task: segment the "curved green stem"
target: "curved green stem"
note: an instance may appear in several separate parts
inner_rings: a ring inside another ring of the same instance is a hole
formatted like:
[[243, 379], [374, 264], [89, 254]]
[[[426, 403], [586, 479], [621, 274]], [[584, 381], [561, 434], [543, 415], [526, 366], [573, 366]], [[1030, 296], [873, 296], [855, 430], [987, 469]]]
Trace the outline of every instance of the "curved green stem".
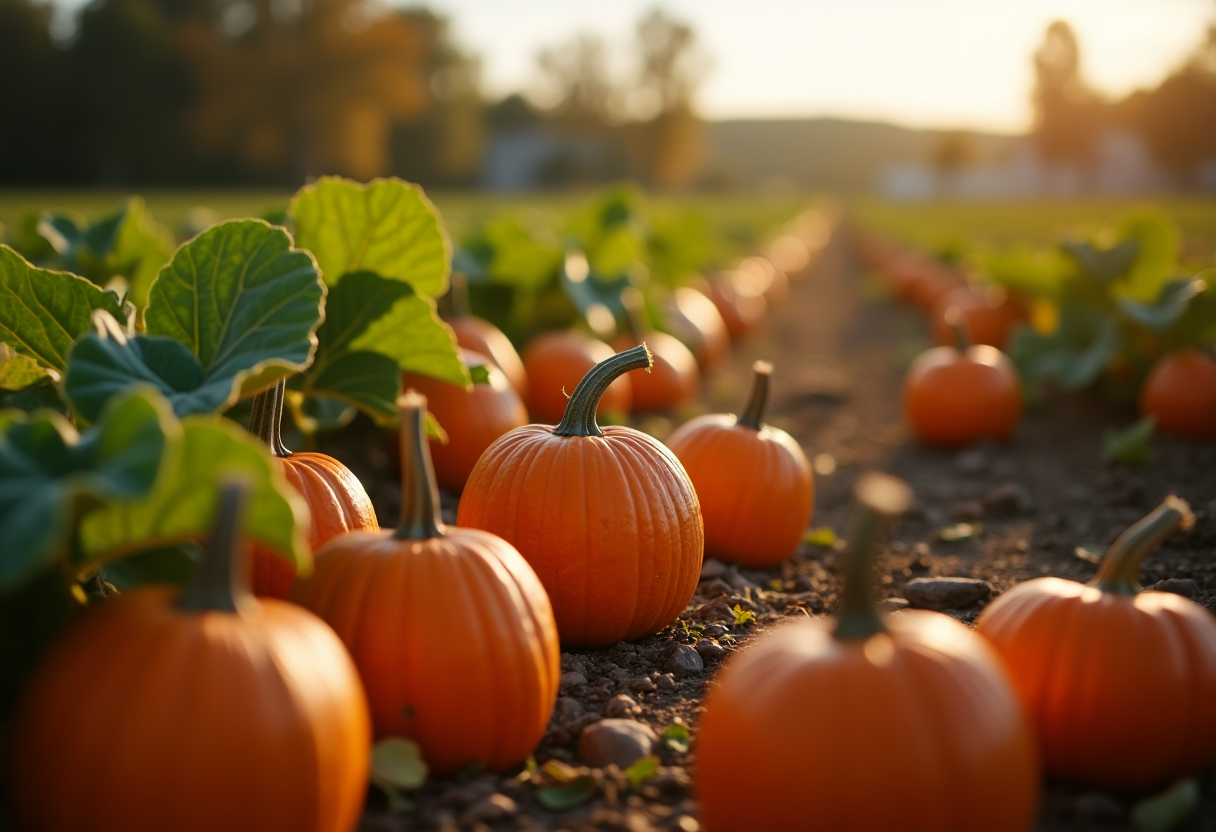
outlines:
[[284, 446], [281, 436], [281, 424], [284, 407], [286, 382], [286, 378], [281, 378], [274, 386], [256, 395], [253, 401], [248, 430], [264, 442], [276, 458], [286, 458], [292, 456], [292, 452]]
[[958, 307], [952, 306], [944, 312], [944, 317], [954, 334], [956, 349], [963, 354], [974, 345], [967, 331], [963, 313]]
[[602, 396], [613, 381], [625, 372], [637, 369], [649, 369], [654, 361], [645, 343], [616, 354], [594, 366], [581, 380], [568, 400], [562, 419], [554, 430], [554, 434], [560, 436], [600, 436], [604, 434], [596, 422], [596, 411]]
[[626, 331], [635, 342], [642, 343], [650, 330], [644, 319], [644, 299], [640, 290], [635, 287], [628, 287], [621, 292], [620, 300], [624, 309]]
[[834, 637], [842, 640], [865, 639], [887, 630], [875, 602], [872, 569], [874, 556], [892, 518], [906, 511], [912, 500], [911, 489], [901, 480], [884, 474], [869, 474], [860, 479], [855, 489], [859, 514], [849, 542], [844, 572], [844, 586], [841, 606], [833, 633]]
[[1187, 502], [1171, 494], [1151, 513], [1133, 525], [1117, 538], [1103, 558], [1096, 575], [1090, 584], [1106, 592], [1129, 596], [1137, 594], [1143, 588], [1138, 581], [1138, 572], [1143, 559], [1177, 528], [1188, 528], [1194, 523], [1194, 517]]
[[245, 507], [249, 489], [244, 482], [233, 478], [221, 486], [216, 514], [203, 558], [191, 582], [177, 601], [178, 609], [202, 612], [210, 611], [239, 613], [255, 603], [249, 588], [249, 578], [246, 563], [246, 546], [241, 534]]
[[764, 412], [767, 404], [771, 375], [773, 371], [772, 364], [766, 361], [756, 361], [752, 367], [754, 375], [753, 385], [751, 396], [745, 409], [738, 415], [736, 424], [751, 428], [757, 432], [762, 429]]
[[439, 509], [440, 503], [437, 484], [425, 431], [426, 398], [411, 389], [396, 400], [401, 421], [400, 454], [402, 485], [401, 518], [393, 537], [400, 540], [426, 540], [442, 536], [443, 525]]

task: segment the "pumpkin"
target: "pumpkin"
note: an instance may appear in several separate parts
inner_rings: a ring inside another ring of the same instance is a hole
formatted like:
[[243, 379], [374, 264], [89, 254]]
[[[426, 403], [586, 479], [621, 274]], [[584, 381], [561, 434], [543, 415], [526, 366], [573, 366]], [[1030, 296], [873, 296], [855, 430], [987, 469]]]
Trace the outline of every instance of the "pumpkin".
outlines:
[[903, 388], [903, 409], [908, 426], [918, 440], [929, 445], [959, 446], [981, 439], [1007, 440], [1016, 428], [1021, 414], [1021, 385], [1015, 369], [1003, 352], [989, 345], [970, 345], [957, 310], [950, 310], [955, 329], [957, 346], [934, 347], [922, 353], [914, 360], [905, 377]]
[[[614, 353], [609, 345], [584, 333], [572, 330], [544, 333], [534, 338], [524, 347], [523, 360], [529, 382], [528, 410], [533, 418], [545, 422], [556, 422], [561, 419], [567, 403], [567, 397], [587, 372]], [[621, 420], [628, 416], [632, 401], [631, 379], [621, 376], [604, 394], [599, 405], [601, 414], [610, 414]]]
[[812, 259], [810, 247], [802, 238], [792, 233], [786, 233], [769, 242], [766, 252], [768, 257], [778, 269], [784, 273], [788, 281], [798, 280], [805, 276], [810, 268]]
[[751, 291], [759, 291], [769, 303], [778, 303], [787, 297], [789, 289], [789, 279], [784, 271], [780, 270], [768, 256], [753, 256], [742, 258], [735, 266], [735, 271], [739, 276], [738, 280], [741, 285], [745, 286]]
[[1040, 776], [1033, 735], [996, 652], [965, 626], [939, 613], [906, 610], [883, 620], [873, 602], [871, 559], [889, 516], [903, 512], [911, 500], [910, 488], [892, 477], [871, 474], [858, 482], [859, 516], [847, 556], [842, 604], [836, 619], [804, 619], [761, 635], [728, 663], [709, 692], [697, 740], [695, 780], [707, 832], [736, 832], [743, 829], [840, 831], [897, 829], [912, 832], [1019, 832], [1033, 828]]
[[397, 401], [401, 415], [402, 512], [400, 525], [393, 531], [351, 533], [337, 538], [316, 552], [314, 574], [295, 588], [293, 598], [329, 623], [349, 650], [366, 685], [376, 737], [401, 736], [416, 740], [431, 771], [446, 776], [474, 763], [499, 772], [522, 762], [541, 740], [556, 700], [560, 668], [557, 632], [550, 603], [535, 573], [509, 543], [485, 531], [444, 526], [439, 515], [439, 498], [424, 431], [426, 398], [410, 390]]
[[763, 294], [764, 287], [757, 281], [741, 279], [737, 272], [725, 272], [715, 276], [710, 282], [710, 297], [725, 322], [731, 339], [743, 338], [757, 328], [766, 314], [767, 304]]
[[700, 500], [704, 518], [706, 554], [724, 561], [738, 561], [752, 568], [765, 568], [781, 562], [797, 549], [812, 515], [813, 481], [810, 464], [800, 446], [787, 432], [762, 423], [773, 366], [767, 362], [758, 361], [753, 365], [754, 381], [750, 400], [741, 415], [720, 414], [700, 416], [681, 426], [669, 436], [667, 444], [686, 469]]
[[470, 389], [426, 376], [408, 373], [403, 375], [403, 388], [415, 390], [426, 396], [429, 409], [447, 435], [447, 443], [432, 439], [429, 443], [431, 456], [438, 483], [441, 487], [459, 492], [463, 488], [469, 474], [483, 451], [497, 438], [510, 430], [528, 423], [527, 412], [521, 399], [500, 369], [487, 358], [464, 348], [460, 355], [468, 368], [485, 367], [487, 382], [474, 384]]
[[1142, 387], [1140, 399], [1140, 410], [1143, 415], [1156, 417], [1156, 430], [1196, 439], [1210, 439], [1216, 436], [1216, 359], [1200, 350], [1194, 348], [1177, 350], [1166, 354], [1155, 363]]
[[[370, 498], [355, 475], [335, 458], [321, 453], [293, 453], [284, 446], [281, 436], [281, 423], [285, 393], [285, 379], [281, 379], [275, 386], [255, 397], [249, 423], [250, 432], [262, 439], [282, 465], [287, 481], [304, 499], [309, 509], [310, 521], [308, 540], [313, 551], [336, 536], [349, 531], [376, 531], [379, 526]], [[295, 567], [278, 553], [255, 542], [252, 559], [253, 591], [258, 596], [286, 598], [297, 578]]]
[[706, 295], [694, 288], [685, 286], [676, 289], [671, 295], [666, 308], [668, 330], [692, 349], [700, 367], [704, 369], [719, 364], [730, 355], [730, 335], [725, 322], [714, 303]]
[[459, 506], [458, 524], [497, 533], [515, 545], [537, 572], [552, 601], [562, 644], [574, 647], [601, 647], [656, 632], [674, 620], [691, 598], [699, 578], [703, 551], [703, 527], [697, 495], [682, 465], [669, 450], [653, 438], [629, 427], [599, 428], [594, 417], [602, 392], [624, 372], [649, 367], [652, 358], [644, 344], [610, 357], [591, 370], [575, 389], [558, 426], [528, 425], [506, 434], [486, 450], [471, 474]]
[[160, 587], [138, 589], [93, 607], [51, 650], [29, 684], [14, 724], [11, 804], [20, 828], [34, 832], [117, 830], [124, 832], [302, 832], [347, 832], [355, 827], [363, 808], [368, 775], [370, 728], [364, 692], [347, 652], [328, 626], [307, 611], [277, 599], [260, 601], [249, 595], [245, 551], [238, 537], [244, 488], [231, 484], [222, 491], [219, 510], [203, 561], [185, 593]]
[[1025, 306], [1014, 299], [1000, 286], [995, 284], [984, 288], [966, 285], [955, 287], [941, 296], [934, 305], [930, 317], [934, 336], [938, 345], [947, 346], [956, 344], [956, 336], [947, 314], [949, 309], [957, 308], [961, 314], [964, 328], [973, 343], [984, 344], [1004, 350], [1014, 326], [1029, 321], [1029, 313]]
[[1000, 595], [977, 619], [976, 628], [1004, 658], [1020, 695], [1035, 723], [1047, 771], [1056, 777], [1105, 789], [1147, 791], [1206, 767], [1216, 759], [1216, 619], [1202, 607], [1176, 594], [1142, 591], [1136, 579], [1141, 560], [1170, 533], [1193, 522], [1186, 502], [1170, 496], [1153, 512], [1123, 533], [1107, 551], [1095, 577], [1088, 585], [1052, 577], [1029, 580]]
[[453, 315], [447, 322], [452, 329], [459, 347], [472, 351], [486, 357], [503, 372], [507, 380], [521, 398], [526, 400], [528, 393], [528, 379], [522, 360], [509, 339], [501, 330], [489, 321], [471, 314], [469, 308], [467, 278], [459, 272], [453, 272], [450, 293]]
[[620, 352], [645, 342], [651, 353], [653, 362], [649, 373], [634, 374], [631, 378], [632, 409], [636, 411], [649, 411], [668, 410], [691, 400], [696, 397], [700, 384], [700, 373], [696, 359], [688, 348], [679, 340], [668, 334], [651, 330], [645, 325], [643, 302], [640, 290], [633, 289], [622, 292], [621, 298], [626, 310], [627, 329], [613, 341], [612, 347]]

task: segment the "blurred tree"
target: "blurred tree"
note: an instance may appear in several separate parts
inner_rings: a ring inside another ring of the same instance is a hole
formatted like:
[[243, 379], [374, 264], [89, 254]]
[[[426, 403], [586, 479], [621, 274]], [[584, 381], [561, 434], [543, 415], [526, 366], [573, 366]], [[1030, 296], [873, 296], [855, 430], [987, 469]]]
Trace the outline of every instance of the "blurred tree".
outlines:
[[1049, 161], [1075, 164], [1084, 168], [1092, 162], [1102, 118], [1102, 102], [1086, 85], [1081, 75], [1079, 46], [1073, 29], [1065, 21], [1054, 21], [1047, 29], [1043, 43], [1034, 56], [1036, 79], [1034, 94], [1036, 114], [1035, 138], [1042, 156]]
[[932, 149], [932, 164], [944, 183], [947, 190], [955, 190], [959, 173], [975, 160], [976, 150], [974, 138], [970, 133], [960, 130], [952, 130], [943, 133], [937, 138]]
[[579, 34], [567, 43], [540, 52], [536, 58], [541, 74], [540, 95], [541, 103], [559, 120], [576, 127], [599, 127], [616, 120], [616, 105], [619, 94], [610, 76], [607, 61], [607, 48], [603, 40], [595, 35]]

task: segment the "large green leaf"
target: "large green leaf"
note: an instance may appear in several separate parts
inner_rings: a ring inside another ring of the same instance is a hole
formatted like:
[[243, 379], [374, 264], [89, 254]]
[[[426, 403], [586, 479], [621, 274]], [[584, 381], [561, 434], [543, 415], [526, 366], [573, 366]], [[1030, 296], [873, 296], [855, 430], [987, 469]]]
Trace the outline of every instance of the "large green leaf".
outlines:
[[61, 373], [66, 366], [68, 352], [74, 341], [89, 330], [92, 311], [102, 309], [119, 318], [124, 317], [117, 295], [100, 289], [81, 277], [72, 274], [35, 268], [13, 249], [0, 244], [0, 342], [9, 346], [18, 354], [32, 359], [43, 367]]
[[1151, 303], [1144, 303], [1125, 297], [1118, 298], [1117, 303], [1127, 317], [1155, 331], [1163, 332], [1171, 327], [1185, 314], [1193, 299], [1205, 289], [1204, 281], [1195, 279], [1171, 280], [1163, 286], [1158, 297]]
[[142, 497], [152, 488], [180, 430], [164, 402], [147, 390], [136, 389], [114, 399], [96, 425], [81, 436], [62, 416], [44, 410], [29, 416], [8, 411], [0, 421], [0, 538], [0, 588], [7, 589], [18, 585], [66, 553], [78, 512], [107, 500], [116, 505]]
[[185, 345], [196, 356], [208, 379], [233, 378], [240, 382], [253, 377], [261, 387], [284, 375], [304, 369], [310, 363], [317, 343], [315, 331], [321, 322], [325, 289], [319, 278], [315, 262], [308, 252], [293, 248], [291, 238], [284, 229], [253, 219], [219, 223], [180, 247], [153, 285], [146, 317], [148, 335], [171, 338]]
[[1011, 354], [1023, 378], [1032, 389], [1042, 380], [1053, 380], [1065, 389], [1079, 389], [1094, 381], [1108, 365], [1119, 349], [1118, 327], [1115, 318], [1107, 316], [1103, 318], [1091, 331], [1083, 332], [1079, 328], [1063, 325], [1051, 335], [1041, 335], [1027, 328], [1022, 328], [1015, 332], [1012, 341]]
[[221, 483], [234, 473], [243, 477], [250, 487], [245, 533], [253, 540], [284, 554], [306, 570], [311, 561], [305, 535], [308, 522], [307, 506], [285, 481], [281, 465], [270, 456], [263, 444], [234, 423], [213, 417], [193, 416], [181, 421], [182, 442], [151, 493], [137, 502], [107, 505], [85, 516], [81, 531], [85, 566], [183, 542], [204, 540], [214, 517]]
[[291, 212], [295, 219], [298, 244], [314, 253], [328, 285], [334, 286], [348, 273], [365, 271], [408, 283], [420, 294], [432, 297], [443, 294], [447, 287], [451, 253], [449, 240], [435, 208], [418, 187], [397, 179], [377, 179], [366, 185], [335, 177], [323, 177], [315, 183], [301, 189], [292, 201]]
[[470, 384], [470, 377], [456, 350], [453, 331], [438, 317], [434, 301], [417, 295], [400, 298], [385, 315], [374, 322], [350, 345], [352, 349], [378, 352], [395, 360], [401, 371], [423, 374], [440, 380], [462, 385]]
[[13, 348], [4, 343], [0, 343], [0, 390], [20, 390], [46, 377], [48, 373], [46, 369], [42, 367], [31, 357], [17, 353]]
[[1125, 277], [1115, 289], [1120, 296], [1148, 304], [1158, 297], [1165, 283], [1172, 276], [1177, 262], [1179, 243], [1179, 232], [1173, 221], [1163, 209], [1155, 206], [1147, 206], [1137, 210], [1124, 219], [1121, 229], [1121, 239], [1135, 246], [1137, 254]]

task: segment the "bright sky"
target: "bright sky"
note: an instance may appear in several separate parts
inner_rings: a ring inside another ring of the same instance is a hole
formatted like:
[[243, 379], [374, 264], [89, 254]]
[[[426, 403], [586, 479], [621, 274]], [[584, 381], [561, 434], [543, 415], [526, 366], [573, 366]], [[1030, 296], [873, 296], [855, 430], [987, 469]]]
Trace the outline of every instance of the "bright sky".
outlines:
[[[893, 121], [916, 126], [967, 127], [1020, 133], [1030, 125], [1031, 57], [1051, 20], [1064, 19], [1072, 25], [1080, 40], [1084, 74], [1097, 89], [1115, 96], [1158, 81], [1202, 38], [1209, 21], [1216, 20], [1214, 0], [661, 0], [662, 8], [693, 25], [713, 65], [697, 99], [701, 112], [709, 118], [839, 116]], [[536, 79], [535, 56], [539, 49], [566, 41], [576, 32], [597, 33], [624, 56], [636, 21], [657, 2], [648, 0], [434, 0], [429, 5], [453, 18], [457, 42], [483, 57], [483, 86], [493, 97], [530, 86]]]

